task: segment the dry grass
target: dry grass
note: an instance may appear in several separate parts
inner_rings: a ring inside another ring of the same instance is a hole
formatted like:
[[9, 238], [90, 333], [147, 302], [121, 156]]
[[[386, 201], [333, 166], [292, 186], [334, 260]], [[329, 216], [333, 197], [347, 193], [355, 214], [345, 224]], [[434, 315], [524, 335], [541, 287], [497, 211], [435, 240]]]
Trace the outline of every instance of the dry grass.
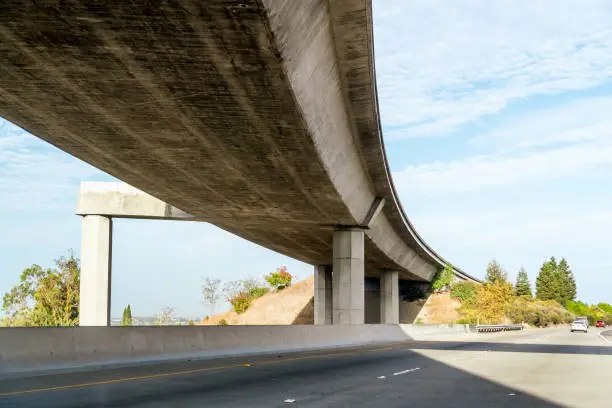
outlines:
[[278, 292], [274, 292], [268, 293], [257, 299], [255, 299], [247, 311], [239, 315], [233, 310], [212, 317], [202, 322], [203, 325], [217, 325], [220, 320], [225, 319], [229, 325], [280, 325], [303, 324], [313, 324], [314, 316], [314, 305], [313, 301], [314, 291], [314, 278], [310, 277]]
[[446, 292], [438, 294], [432, 294], [427, 301], [418, 317], [426, 324], [449, 324], [456, 323], [454, 322], [462, 317], [457, 310], [461, 304], [459, 301], [450, 297], [450, 293]]

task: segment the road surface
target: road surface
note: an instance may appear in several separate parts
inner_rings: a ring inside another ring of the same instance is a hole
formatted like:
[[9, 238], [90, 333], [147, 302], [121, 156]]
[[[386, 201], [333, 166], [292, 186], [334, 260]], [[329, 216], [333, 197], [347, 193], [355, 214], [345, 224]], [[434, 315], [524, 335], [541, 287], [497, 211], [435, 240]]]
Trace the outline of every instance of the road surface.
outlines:
[[91, 372], [44, 376], [0, 381], [0, 407], [170, 407], [421, 407], [611, 407], [610, 380], [612, 373], [612, 343], [606, 342], [601, 330], [593, 329], [584, 334], [556, 328], [503, 334], [477, 335], [457, 341], [421, 341], [379, 348], [364, 348], [333, 352], [306, 353], [269, 357], [161, 364]]

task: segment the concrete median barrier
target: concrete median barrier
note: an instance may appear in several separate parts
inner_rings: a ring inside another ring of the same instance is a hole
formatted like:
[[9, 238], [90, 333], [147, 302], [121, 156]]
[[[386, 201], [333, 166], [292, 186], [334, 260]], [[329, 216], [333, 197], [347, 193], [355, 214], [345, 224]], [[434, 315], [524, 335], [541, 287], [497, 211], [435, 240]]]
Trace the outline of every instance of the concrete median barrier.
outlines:
[[151, 363], [184, 359], [200, 359], [287, 352], [293, 352], [344, 347], [373, 345], [423, 339], [429, 335], [467, 333], [472, 329], [466, 325], [328, 325], [315, 326], [305, 325], [301, 326], [226, 326], [146, 327], [89, 327], [67, 328], [10, 328], [0, 329], [0, 378], [31, 375], [41, 371], [86, 369], [110, 366]]

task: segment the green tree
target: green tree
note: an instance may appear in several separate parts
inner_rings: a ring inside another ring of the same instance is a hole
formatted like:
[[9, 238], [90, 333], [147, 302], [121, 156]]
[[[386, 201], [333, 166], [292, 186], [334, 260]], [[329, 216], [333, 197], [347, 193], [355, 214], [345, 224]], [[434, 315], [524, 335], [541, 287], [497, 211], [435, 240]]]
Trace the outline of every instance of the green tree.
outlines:
[[507, 273], [496, 260], [491, 260], [487, 267], [485, 280], [490, 283], [494, 283], [499, 280], [503, 281], [507, 281]]
[[536, 279], [536, 298], [542, 300], [556, 300], [560, 297], [558, 295], [560, 288], [560, 284], [557, 273], [558, 267], [555, 257], [551, 257], [550, 259], [544, 262]]
[[597, 305], [599, 309], [608, 314], [612, 315], [612, 305], [602, 302]]
[[558, 270], [559, 276], [558, 278], [561, 282], [560, 286], [561, 292], [561, 304], [565, 305], [564, 304], [568, 301], [575, 301], [577, 293], [576, 283], [572, 272], [565, 258], [562, 258], [558, 266]]
[[131, 306], [128, 304], [124, 309], [121, 324], [121, 326], [132, 326], [133, 322], [132, 319]]
[[447, 287], [451, 284], [454, 277], [453, 267], [449, 264], [446, 264], [443, 270], [440, 271], [432, 283], [432, 288], [436, 291], [440, 291]]
[[517, 280], [515, 286], [515, 294], [518, 296], [525, 296], [532, 297], [531, 287], [528, 276], [526, 272], [522, 266], [518, 273]]
[[558, 264], [554, 256], [549, 260], [544, 262], [540, 270], [536, 283], [536, 298], [543, 300], [554, 300], [565, 306], [568, 302], [576, 299], [576, 283], [571, 270], [567, 262], [563, 257]]
[[69, 257], [60, 257], [55, 262], [56, 268], [43, 269], [38, 265], [33, 265], [23, 271], [20, 277], [20, 283], [3, 296], [2, 310], [4, 314], [3, 325], [8, 326], [74, 326], [78, 325], [79, 308], [80, 262], [70, 251]]

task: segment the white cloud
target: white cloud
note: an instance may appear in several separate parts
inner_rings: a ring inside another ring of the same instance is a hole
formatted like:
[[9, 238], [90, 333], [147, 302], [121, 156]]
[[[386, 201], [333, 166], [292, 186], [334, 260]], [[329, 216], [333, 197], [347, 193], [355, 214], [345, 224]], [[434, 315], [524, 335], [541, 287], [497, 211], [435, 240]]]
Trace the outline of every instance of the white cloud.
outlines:
[[568, 102], [558, 107], [531, 111], [518, 117], [508, 117], [492, 132], [478, 135], [470, 139], [467, 144], [469, 147], [492, 148], [506, 150], [523, 149], [533, 147], [541, 147], [554, 144], [566, 144], [593, 141], [598, 139], [605, 140], [612, 140], [612, 98], [584, 98]]
[[404, 171], [396, 173], [393, 177], [399, 190], [415, 194], [427, 193], [444, 195], [450, 193], [460, 191], [472, 191], [484, 188], [505, 188], [509, 185], [528, 184], [575, 174], [579, 172], [593, 169], [600, 165], [612, 166], [612, 140], [607, 140], [597, 143], [588, 143], [520, 156], [491, 155], [487, 156], [471, 157], [464, 160], [449, 162], [441, 162], [408, 167]]
[[494, 2], [452, 1], [407, 2], [402, 0], [389, 0], [374, 3], [376, 62], [383, 124], [395, 128], [384, 135], [389, 138], [419, 137], [443, 134], [488, 115], [497, 113], [510, 103], [534, 95], [551, 94], [594, 87], [608, 81], [612, 73], [612, 3], [592, 0], [582, 2], [566, 1], [556, 2], [498, 1]]
[[609, 113], [612, 109], [612, 98], [587, 98], [566, 103], [555, 108], [530, 111], [523, 115], [505, 118], [496, 129], [488, 133], [475, 136], [466, 143], [468, 148], [487, 148], [489, 153], [446, 162], [434, 162], [418, 165], [412, 165], [394, 174], [394, 180], [400, 191], [412, 194], [446, 194], [450, 192], [471, 191], [494, 188], [503, 189], [513, 186], [534, 184], [539, 182], [566, 177], [585, 176], [586, 172], [605, 166], [607, 170], [612, 171], [612, 118]]
[[104, 173], [43, 142], [14, 125], [0, 118], [0, 198], [0, 211], [9, 212], [31, 210], [48, 211], [58, 209], [73, 209], [76, 205], [78, 186], [81, 180], [108, 178]]

